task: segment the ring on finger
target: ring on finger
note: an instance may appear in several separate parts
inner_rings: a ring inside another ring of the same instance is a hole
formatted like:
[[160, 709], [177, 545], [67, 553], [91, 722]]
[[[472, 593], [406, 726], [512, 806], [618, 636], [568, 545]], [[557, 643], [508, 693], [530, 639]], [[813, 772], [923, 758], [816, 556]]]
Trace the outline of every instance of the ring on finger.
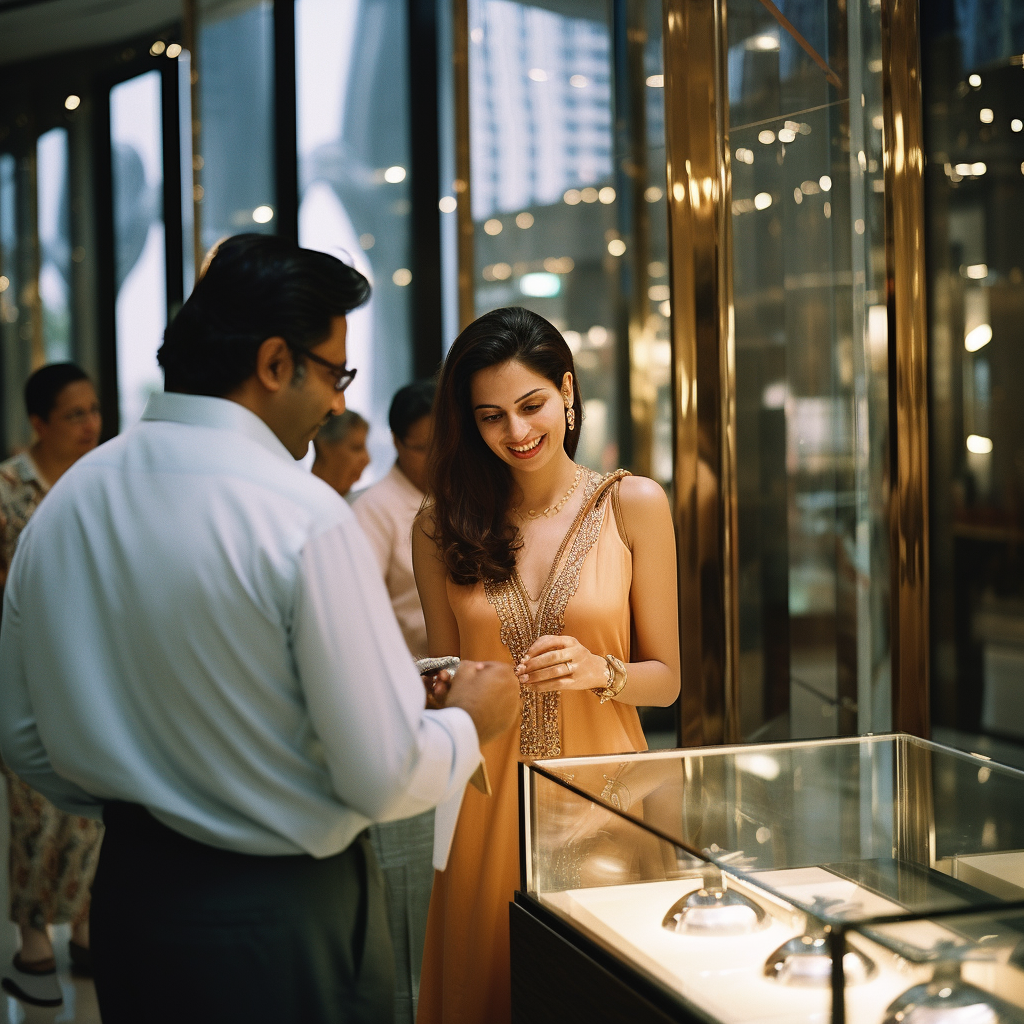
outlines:
[[566, 674], [570, 676], [573, 672], [573, 663], [570, 659], [566, 664]]

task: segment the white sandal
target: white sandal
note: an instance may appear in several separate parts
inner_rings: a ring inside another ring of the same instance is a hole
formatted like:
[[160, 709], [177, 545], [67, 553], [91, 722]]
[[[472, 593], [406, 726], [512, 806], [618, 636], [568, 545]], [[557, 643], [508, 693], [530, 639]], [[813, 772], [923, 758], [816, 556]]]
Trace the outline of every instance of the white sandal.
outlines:
[[57, 1007], [62, 1005], [63, 998], [53, 957], [40, 963], [48, 965], [41, 971], [36, 964], [27, 964], [21, 961], [19, 955], [15, 954], [11, 967], [4, 972], [0, 986], [5, 991], [16, 998], [31, 1005], [43, 1007]]

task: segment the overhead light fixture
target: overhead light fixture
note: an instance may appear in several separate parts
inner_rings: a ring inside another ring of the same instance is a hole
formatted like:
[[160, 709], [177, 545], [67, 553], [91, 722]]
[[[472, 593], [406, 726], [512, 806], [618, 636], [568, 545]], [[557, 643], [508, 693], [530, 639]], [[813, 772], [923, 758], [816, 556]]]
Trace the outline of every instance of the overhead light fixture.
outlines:
[[993, 443], [992, 439], [981, 435], [971, 434], [966, 438], [966, 446], [969, 452], [976, 454], [988, 454], [992, 452], [993, 448]]
[[534, 272], [523, 275], [519, 280], [519, 289], [524, 296], [533, 297], [555, 297], [560, 293], [561, 285], [561, 280], [558, 275], [546, 272]]

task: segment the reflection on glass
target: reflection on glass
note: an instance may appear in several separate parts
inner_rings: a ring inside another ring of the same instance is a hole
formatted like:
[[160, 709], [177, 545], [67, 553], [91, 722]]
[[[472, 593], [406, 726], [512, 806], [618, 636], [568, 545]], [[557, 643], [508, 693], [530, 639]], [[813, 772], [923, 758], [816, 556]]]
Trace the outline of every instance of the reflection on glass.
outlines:
[[1021, 698], [1024, 669], [1024, 419], [1020, 397], [1024, 384], [1024, 364], [1019, 343], [1024, 308], [1024, 96], [1019, 88], [1024, 37], [1024, 4], [1011, 0], [993, 0], [977, 10], [961, 3], [941, 14], [926, 4], [921, 7], [926, 159], [930, 376], [931, 574], [933, 721], [936, 725], [1024, 740]]
[[618, 222], [613, 164], [612, 55], [607, 5], [599, 0], [576, 0], [553, 11], [508, 0], [470, 0], [470, 114], [472, 212], [476, 230], [476, 313], [508, 305], [523, 305], [541, 314], [563, 332], [575, 356], [585, 412], [577, 460], [603, 471], [619, 466], [619, 417], [629, 411], [620, 409], [618, 353], [626, 343], [619, 317], [621, 261], [627, 250]]
[[[18, 298], [19, 291], [16, 174], [16, 160], [11, 154], [0, 153], [0, 339], [3, 345], [3, 367], [4, 381], [20, 380], [22, 376], [22, 363], [27, 361], [19, 357], [18, 322], [19, 317]], [[4, 405], [4, 440], [8, 452], [15, 443], [27, 440], [21, 402], [7, 400]]]
[[743, 738], [799, 737], [885, 730], [889, 724], [888, 543], [886, 511], [887, 349], [884, 272], [880, 15], [873, 0], [825, 0], [783, 7], [795, 27], [821, 59], [847, 78], [837, 90], [816, 61], [758, 0], [739, 0], [728, 7], [728, 64], [735, 324], [740, 632], [740, 713]]
[[161, 197], [163, 183], [160, 72], [150, 71], [111, 88], [110, 107], [115, 237], [115, 315], [119, 417], [122, 430], [137, 422], [151, 393], [162, 389], [162, 380], [156, 358], [167, 319], [164, 232]]
[[186, 300], [194, 287], [195, 272], [195, 235], [193, 181], [193, 160], [191, 86], [191, 54], [184, 49], [177, 58], [179, 110], [179, 132], [182, 222], [183, 296]]
[[42, 311], [44, 351], [46, 362], [68, 361], [72, 355], [71, 278], [72, 271], [69, 203], [68, 198], [68, 134], [65, 128], [54, 128], [38, 137], [36, 149], [37, 179], [37, 221], [40, 252], [39, 289]]
[[394, 457], [386, 415], [394, 392], [412, 379], [409, 326], [411, 273], [410, 269], [409, 130], [407, 66], [395, 56], [406, 52], [407, 14], [404, 5], [375, 3], [370, 0], [343, 4], [330, 0], [298, 0], [296, 7], [296, 49], [300, 194], [299, 233], [301, 245], [331, 253], [356, 266], [373, 284], [371, 303], [348, 316], [348, 365], [359, 367], [359, 375], [346, 394], [346, 402], [372, 422], [368, 443], [373, 461], [359, 482], [361, 487], [386, 474]]
[[243, 232], [276, 233], [273, 118], [273, 4], [268, 0], [225, 5], [200, 17], [198, 37], [200, 72], [201, 171], [199, 193], [202, 247], [208, 250], [221, 238]]

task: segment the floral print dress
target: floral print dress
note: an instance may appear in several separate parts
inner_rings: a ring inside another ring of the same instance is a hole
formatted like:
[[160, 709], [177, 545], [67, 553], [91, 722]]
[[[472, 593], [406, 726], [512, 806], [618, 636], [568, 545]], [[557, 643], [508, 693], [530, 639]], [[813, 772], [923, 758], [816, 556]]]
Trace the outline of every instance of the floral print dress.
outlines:
[[[10, 883], [10, 918], [14, 923], [43, 930], [48, 924], [78, 923], [88, 918], [92, 878], [95, 872], [103, 830], [101, 823], [61, 811], [4, 767], [7, 780], [11, 832], [9, 865]], [[0, 464], [0, 586], [5, 584], [19, 535], [49, 489], [29, 455], [24, 452]]]

